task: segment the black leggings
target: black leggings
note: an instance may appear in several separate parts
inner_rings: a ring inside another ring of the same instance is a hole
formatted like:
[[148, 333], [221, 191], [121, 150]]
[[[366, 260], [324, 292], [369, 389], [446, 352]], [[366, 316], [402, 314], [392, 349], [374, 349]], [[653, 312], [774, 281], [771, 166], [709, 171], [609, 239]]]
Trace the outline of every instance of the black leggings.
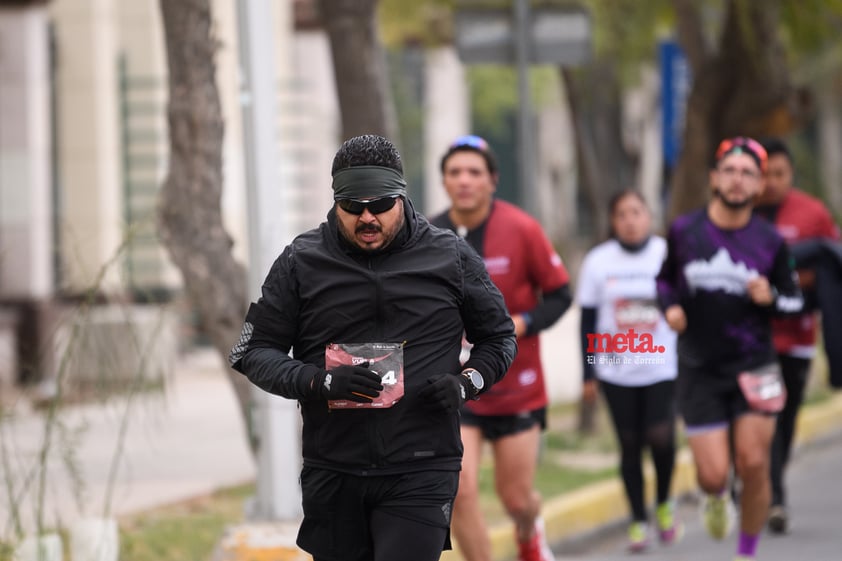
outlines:
[[785, 494], [783, 482], [783, 475], [789, 459], [796, 425], [797, 414], [802, 403], [810, 365], [810, 360], [788, 356], [778, 355], [781, 370], [787, 392], [787, 398], [784, 408], [778, 415], [775, 435], [772, 444], [771, 452], [770, 471], [772, 490], [772, 505], [785, 505]]
[[610, 411], [621, 452], [620, 471], [634, 521], [647, 521], [644, 499], [644, 482], [642, 464], [642, 453], [644, 446], [648, 446], [655, 466], [657, 505], [669, 500], [675, 457], [675, 426], [674, 381], [667, 381], [636, 387], [621, 386], [599, 381]]

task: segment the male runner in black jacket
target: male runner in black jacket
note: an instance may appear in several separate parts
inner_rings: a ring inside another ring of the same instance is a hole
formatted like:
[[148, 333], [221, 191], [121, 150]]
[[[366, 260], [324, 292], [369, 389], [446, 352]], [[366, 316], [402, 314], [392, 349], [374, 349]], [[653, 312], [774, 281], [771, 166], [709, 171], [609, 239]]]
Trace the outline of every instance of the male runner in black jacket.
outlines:
[[[263, 390], [300, 401], [303, 420], [303, 467], [301, 476], [304, 516], [297, 543], [317, 560], [436, 560], [449, 545], [450, 512], [457, 487], [462, 452], [458, 411], [465, 400], [475, 398], [504, 376], [516, 353], [514, 328], [499, 290], [493, 285], [479, 256], [457, 234], [431, 227], [407, 198], [400, 156], [389, 140], [372, 134], [346, 140], [335, 156], [332, 172], [335, 204], [322, 225], [297, 237], [274, 263], [262, 287], [262, 296], [248, 311], [241, 339], [231, 352], [230, 364]], [[396, 378], [375, 373], [374, 366], [358, 357], [350, 364], [325, 369], [326, 347], [333, 343], [403, 344], [403, 373]], [[403, 396], [396, 402], [376, 405], [385, 385], [403, 384]], [[463, 333], [474, 346], [469, 362], [461, 366], [459, 360]], [[331, 408], [341, 401], [347, 408]]]

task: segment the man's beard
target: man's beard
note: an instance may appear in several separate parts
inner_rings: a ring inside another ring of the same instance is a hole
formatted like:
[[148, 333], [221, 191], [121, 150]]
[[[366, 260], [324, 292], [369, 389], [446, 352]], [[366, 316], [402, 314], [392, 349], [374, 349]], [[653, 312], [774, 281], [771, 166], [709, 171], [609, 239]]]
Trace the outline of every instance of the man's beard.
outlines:
[[753, 204], [753, 197], [747, 197], [741, 201], [732, 201], [727, 199], [718, 188], [714, 188], [714, 196], [718, 197], [726, 207], [732, 210], [741, 210], [747, 208]]
[[[353, 234], [346, 229], [341, 221], [337, 221], [337, 223], [340, 233], [347, 241], [358, 249], [366, 252], [375, 253], [387, 249], [404, 227], [405, 221], [405, 216], [401, 214], [399, 222], [394, 225], [394, 229], [390, 232], [384, 232], [382, 227], [378, 224], [361, 224], [356, 227]], [[372, 232], [380, 232], [384, 235], [383, 242], [378, 248], [369, 248], [359, 244], [358, 240], [355, 238], [355, 234], [369, 231]]]

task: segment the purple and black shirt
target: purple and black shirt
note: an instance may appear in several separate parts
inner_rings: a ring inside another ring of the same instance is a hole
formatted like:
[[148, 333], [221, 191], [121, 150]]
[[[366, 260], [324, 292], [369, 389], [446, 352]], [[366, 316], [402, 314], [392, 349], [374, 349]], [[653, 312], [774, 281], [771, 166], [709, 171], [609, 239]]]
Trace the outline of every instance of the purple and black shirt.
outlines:
[[[658, 301], [663, 310], [674, 304], [682, 305], [687, 318], [687, 329], [678, 339], [679, 367], [731, 373], [760, 366], [775, 360], [770, 320], [772, 315], [797, 313], [804, 306], [788, 249], [783, 239], [767, 221], [753, 216], [744, 227], [731, 230], [719, 228], [709, 219], [706, 208], [680, 216], [671, 225], [667, 238], [667, 255], [657, 279]], [[776, 299], [769, 307], [752, 303], [747, 292], [747, 281], [758, 276], [767, 277]]]

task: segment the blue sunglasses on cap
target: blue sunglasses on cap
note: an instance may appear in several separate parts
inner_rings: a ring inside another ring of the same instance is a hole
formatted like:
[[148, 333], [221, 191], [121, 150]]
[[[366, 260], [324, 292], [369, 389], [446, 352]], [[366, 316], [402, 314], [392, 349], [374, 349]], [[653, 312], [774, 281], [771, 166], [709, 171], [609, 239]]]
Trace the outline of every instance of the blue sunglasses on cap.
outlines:
[[486, 140], [481, 137], [474, 135], [463, 135], [454, 140], [450, 146], [450, 148], [469, 147], [477, 149], [481, 151], [488, 151], [488, 144]]

